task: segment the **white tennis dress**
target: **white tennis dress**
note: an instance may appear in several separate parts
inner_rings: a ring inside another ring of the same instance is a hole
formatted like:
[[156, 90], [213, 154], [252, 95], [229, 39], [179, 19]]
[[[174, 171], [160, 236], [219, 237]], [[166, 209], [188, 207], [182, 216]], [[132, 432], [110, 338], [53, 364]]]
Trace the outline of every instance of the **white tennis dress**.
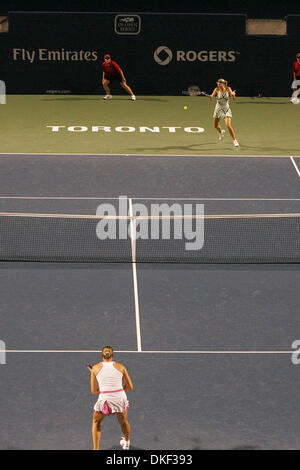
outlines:
[[97, 401], [94, 407], [94, 411], [100, 413], [107, 415], [118, 413], [122, 413], [129, 408], [129, 402], [123, 387], [122, 381], [123, 375], [114, 365], [113, 360], [108, 362], [102, 362], [102, 367], [96, 376], [99, 386], [100, 393]]
[[227, 90], [223, 93], [219, 90], [218, 91], [216, 95], [217, 102], [214, 111], [213, 118], [219, 118], [232, 117], [232, 113], [229, 104], [229, 94]]

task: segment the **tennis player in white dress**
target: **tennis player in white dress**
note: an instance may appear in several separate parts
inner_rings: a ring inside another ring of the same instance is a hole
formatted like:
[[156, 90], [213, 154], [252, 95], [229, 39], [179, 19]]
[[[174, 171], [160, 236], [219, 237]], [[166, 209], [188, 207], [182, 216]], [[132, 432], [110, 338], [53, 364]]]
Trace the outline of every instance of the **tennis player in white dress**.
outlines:
[[91, 372], [91, 390], [92, 394], [99, 394], [98, 399], [94, 406], [93, 415], [92, 436], [93, 438], [94, 450], [99, 450], [100, 446], [101, 432], [101, 423], [105, 416], [116, 415], [122, 431], [123, 435], [120, 441], [120, 445], [124, 450], [128, 450], [130, 446], [130, 425], [128, 421], [127, 411], [129, 404], [126, 393], [134, 388], [130, 377], [124, 365], [113, 361], [114, 355], [113, 349], [109, 346], [105, 346], [102, 350], [102, 357], [103, 361], [93, 366], [87, 366]]
[[214, 126], [219, 133], [219, 140], [222, 140], [224, 138], [225, 130], [222, 130], [220, 123], [220, 119], [224, 119], [229, 132], [233, 140], [234, 146], [238, 147], [239, 144], [236, 138], [235, 133], [231, 124], [232, 113], [229, 104], [229, 98], [235, 99], [236, 94], [228, 85], [226, 80], [220, 78], [217, 82], [217, 86], [209, 97], [211, 101], [215, 96], [217, 100], [213, 115], [214, 121]]

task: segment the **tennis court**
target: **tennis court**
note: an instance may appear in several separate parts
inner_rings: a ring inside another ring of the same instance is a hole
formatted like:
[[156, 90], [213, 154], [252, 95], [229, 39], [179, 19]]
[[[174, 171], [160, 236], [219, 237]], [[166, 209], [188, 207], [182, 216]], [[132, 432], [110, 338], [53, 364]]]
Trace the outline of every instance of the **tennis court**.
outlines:
[[[131, 242], [128, 243], [129, 263], [84, 263], [2, 261], [0, 269], [1, 296], [0, 300], [1, 338], [6, 344], [6, 364], [1, 364], [0, 445], [1, 449], [90, 449], [92, 408], [96, 399], [90, 393], [89, 374], [85, 364], [99, 362], [99, 348], [109, 343], [116, 349], [116, 359], [126, 365], [136, 387], [130, 394], [131, 449], [300, 449], [297, 412], [300, 370], [292, 361], [292, 343], [299, 338], [299, 263], [252, 264], [182, 263], [178, 257], [171, 263], [133, 263]], [[228, 134], [221, 143], [212, 125], [212, 105], [205, 97], [138, 97], [135, 103], [121, 95], [106, 103], [96, 96], [12, 96], [1, 109], [2, 115], [0, 170], [0, 213], [12, 214], [94, 215], [100, 203], [117, 204], [119, 196], [125, 196], [135, 203], [204, 203], [205, 214], [216, 216], [243, 214], [250, 218], [260, 216], [252, 234], [267, 245], [268, 237], [261, 238], [266, 216], [274, 221], [270, 235], [270, 244], [277, 233], [284, 244], [285, 227], [281, 215], [288, 214], [295, 222], [293, 228], [296, 244], [291, 256], [299, 259], [299, 230], [300, 138], [296, 128], [297, 106], [292, 106], [286, 98], [240, 98], [232, 107], [240, 148], [234, 148]], [[106, 418], [103, 423], [102, 449], [119, 449], [120, 427], [114, 418]], [[167, 259], [172, 250], [166, 240], [162, 250]], [[228, 234], [239, 239], [239, 229], [230, 227]], [[38, 239], [33, 229], [31, 246], [38, 249]], [[283, 133], [282, 120], [288, 123]]]
[[[231, 105], [233, 116], [232, 123], [241, 147], [234, 148], [231, 138], [227, 132], [223, 141], [219, 142], [217, 133], [213, 126], [212, 116], [215, 103], [204, 96], [138, 96], [134, 103], [125, 95], [113, 95], [113, 99], [109, 101], [102, 100], [102, 95], [7, 95], [7, 106], [2, 106], [3, 120], [1, 129], [1, 153], [67, 154], [142, 155], [186, 155], [201, 156], [205, 155], [238, 156], [300, 156], [300, 139], [298, 129], [299, 106], [292, 105], [288, 97], [278, 98], [269, 98], [239, 97]], [[120, 91], [116, 85], [112, 85], [112, 93]]]

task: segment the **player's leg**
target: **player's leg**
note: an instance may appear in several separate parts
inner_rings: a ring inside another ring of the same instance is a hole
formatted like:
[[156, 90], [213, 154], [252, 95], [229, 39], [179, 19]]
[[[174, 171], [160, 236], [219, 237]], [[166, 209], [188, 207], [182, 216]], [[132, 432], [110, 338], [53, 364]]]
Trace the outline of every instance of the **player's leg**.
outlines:
[[130, 95], [132, 99], [136, 97], [135, 96], [131, 88], [127, 85], [126, 80], [124, 80], [120, 82], [120, 84], [127, 93], [130, 94]]
[[297, 87], [296, 80], [297, 79], [293, 80], [291, 87], [293, 91], [292, 95], [292, 99], [295, 95], [296, 90], [297, 92]]
[[222, 140], [224, 138], [225, 130], [222, 130], [221, 126], [220, 125], [220, 118], [214, 118], [214, 126], [219, 133], [219, 140]]
[[234, 130], [231, 124], [231, 118], [229, 117], [225, 117], [225, 120], [224, 118], [227, 127], [230, 134], [234, 141], [235, 139], [236, 141], [236, 139], [235, 135]]
[[290, 101], [291, 102], [294, 104], [299, 104], [299, 91], [298, 87], [300, 86], [300, 81], [299, 77], [296, 77], [296, 78], [293, 82], [291, 87], [293, 91]]
[[234, 130], [231, 124], [231, 118], [229, 117], [225, 117], [224, 119], [229, 132], [233, 140], [234, 145], [237, 146], [239, 145], [236, 138]]
[[122, 412], [124, 413], [119, 413], [117, 414], [117, 418], [121, 428], [122, 434], [123, 432], [123, 437], [120, 442], [121, 446], [125, 449], [129, 449], [130, 441], [130, 425], [128, 419], [127, 411]]
[[97, 412], [93, 412], [92, 430], [93, 446], [93, 450], [99, 450], [100, 446], [101, 432], [101, 423], [105, 416], [104, 414]]
[[217, 131], [221, 134], [222, 129], [220, 125], [220, 118], [214, 118], [214, 126]]
[[102, 80], [102, 84], [104, 89], [106, 93], [105, 99], [109, 99], [110, 96], [111, 98], [111, 94], [109, 86], [110, 82], [108, 79], [105, 78]]

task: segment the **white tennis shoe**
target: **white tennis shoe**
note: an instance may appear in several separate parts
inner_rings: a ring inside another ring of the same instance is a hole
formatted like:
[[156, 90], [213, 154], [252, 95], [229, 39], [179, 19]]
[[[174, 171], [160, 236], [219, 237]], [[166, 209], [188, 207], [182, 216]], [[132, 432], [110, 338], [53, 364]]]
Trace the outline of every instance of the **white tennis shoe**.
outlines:
[[219, 135], [219, 139], [220, 141], [223, 140], [224, 136], [226, 131], [225, 130], [221, 130], [221, 133]]
[[108, 94], [103, 97], [104, 100], [108, 100], [112, 99], [112, 95], [108, 95]]
[[132, 101], [136, 101], [136, 96], [135, 95], [131, 95], [131, 99]]
[[129, 450], [130, 446], [130, 440], [126, 441], [124, 436], [123, 435], [120, 441], [120, 444], [123, 450]]
[[240, 146], [239, 145], [238, 141], [236, 139], [233, 141], [233, 145], [236, 147]]

